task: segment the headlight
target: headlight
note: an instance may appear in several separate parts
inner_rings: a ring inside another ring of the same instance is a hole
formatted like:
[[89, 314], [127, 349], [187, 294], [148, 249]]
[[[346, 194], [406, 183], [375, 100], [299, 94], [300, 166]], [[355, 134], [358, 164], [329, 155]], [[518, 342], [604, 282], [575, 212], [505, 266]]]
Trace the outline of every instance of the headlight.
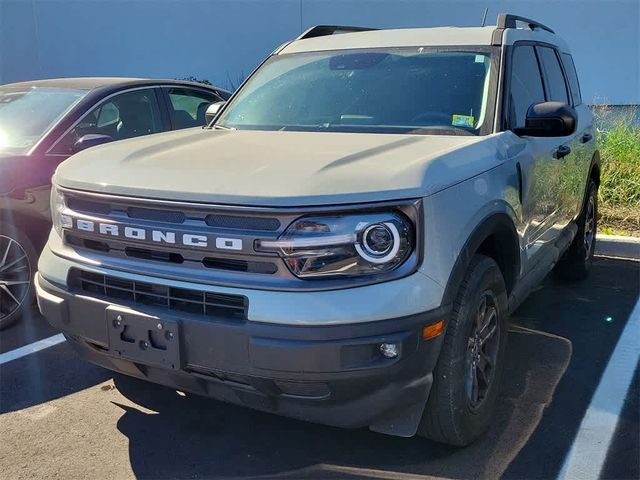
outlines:
[[403, 264], [411, 254], [415, 246], [415, 230], [411, 221], [398, 211], [337, 216], [322, 216], [304, 217], [296, 220], [278, 240], [258, 240], [256, 246], [257, 250], [278, 252], [294, 275], [300, 278], [310, 278], [336, 276], [353, 276], [357, 277], [388, 272]]
[[50, 203], [53, 227], [58, 234], [62, 236], [62, 228], [72, 228], [72, 221], [71, 217], [65, 214], [66, 207], [64, 195], [54, 186], [52, 186], [51, 193], [51, 203]]

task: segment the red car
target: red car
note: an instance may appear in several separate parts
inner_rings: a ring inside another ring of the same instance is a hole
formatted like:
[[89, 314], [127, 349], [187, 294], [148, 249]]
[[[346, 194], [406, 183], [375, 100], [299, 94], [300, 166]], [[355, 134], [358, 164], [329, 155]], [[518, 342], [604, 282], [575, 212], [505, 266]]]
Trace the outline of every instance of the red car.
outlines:
[[205, 126], [205, 112], [210, 104], [229, 99], [231, 92], [212, 86], [188, 81], [115, 78], [65, 78], [0, 85], [0, 330], [19, 318], [24, 310], [32, 304], [34, 294], [32, 282], [36, 267], [37, 256], [43, 246], [50, 227], [49, 198], [51, 176], [60, 163], [76, 152], [103, 143], [184, 128]]

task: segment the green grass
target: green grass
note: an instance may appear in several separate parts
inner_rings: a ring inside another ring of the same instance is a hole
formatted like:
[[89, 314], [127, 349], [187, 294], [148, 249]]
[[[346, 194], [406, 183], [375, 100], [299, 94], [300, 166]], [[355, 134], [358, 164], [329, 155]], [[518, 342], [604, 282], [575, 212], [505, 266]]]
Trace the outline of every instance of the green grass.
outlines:
[[598, 130], [598, 146], [602, 160], [601, 183], [599, 193], [600, 227], [603, 232], [612, 232], [625, 234], [640, 235], [640, 127], [634, 120], [635, 112], [631, 111], [616, 118], [612, 118], [610, 109], [604, 105], [595, 108], [596, 123]]

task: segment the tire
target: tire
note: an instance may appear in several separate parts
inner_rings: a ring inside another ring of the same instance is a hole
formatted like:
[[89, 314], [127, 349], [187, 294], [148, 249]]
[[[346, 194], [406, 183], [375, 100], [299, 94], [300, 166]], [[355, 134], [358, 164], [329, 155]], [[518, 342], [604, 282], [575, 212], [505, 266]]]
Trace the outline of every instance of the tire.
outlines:
[[585, 201], [580, 215], [577, 220], [578, 230], [574, 239], [567, 250], [561, 258], [555, 268], [554, 273], [563, 280], [572, 281], [579, 281], [585, 279], [588, 275], [592, 265], [595, 248], [597, 227], [598, 187], [594, 181], [590, 179]]
[[[443, 345], [434, 374], [434, 383], [417, 434], [436, 441], [456, 446], [465, 446], [476, 440], [489, 428], [497, 399], [506, 346], [508, 305], [505, 284], [500, 269], [493, 259], [482, 255], [474, 255], [455, 299], [451, 318], [448, 325]], [[488, 326], [489, 330], [478, 327], [481, 325]], [[474, 371], [477, 387], [473, 385]], [[482, 336], [478, 331], [485, 332]]]
[[35, 288], [33, 284], [37, 261], [37, 254], [30, 239], [20, 230], [10, 224], [0, 223], [0, 330], [3, 330], [21, 318], [25, 311], [30, 311], [35, 298]]

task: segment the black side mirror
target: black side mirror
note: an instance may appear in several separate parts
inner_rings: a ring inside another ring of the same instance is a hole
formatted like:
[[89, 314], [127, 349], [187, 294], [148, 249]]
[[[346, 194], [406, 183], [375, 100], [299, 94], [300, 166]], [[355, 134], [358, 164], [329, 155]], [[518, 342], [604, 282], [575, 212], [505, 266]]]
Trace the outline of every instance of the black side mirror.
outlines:
[[225, 101], [218, 101], [220, 102], [213, 103], [208, 107], [206, 111], [205, 116], [206, 125], [209, 125], [214, 119], [220, 110], [226, 103]]
[[516, 135], [521, 136], [544, 137], [562, 137], [570, 135], [575, 132], [577, 124], [577, 115], [575, 109], [566, 103], [560, 102], [545, 102], [531, 105], [527, 111], [525, 127], [517, 128], [513, 130]]
[[110, 135], [96, 134], [86, 134], [76, 141], [73, 147], [73, 153], [76, 153], [82, 150], [99, 145], [111, 142], [113, 139]]

